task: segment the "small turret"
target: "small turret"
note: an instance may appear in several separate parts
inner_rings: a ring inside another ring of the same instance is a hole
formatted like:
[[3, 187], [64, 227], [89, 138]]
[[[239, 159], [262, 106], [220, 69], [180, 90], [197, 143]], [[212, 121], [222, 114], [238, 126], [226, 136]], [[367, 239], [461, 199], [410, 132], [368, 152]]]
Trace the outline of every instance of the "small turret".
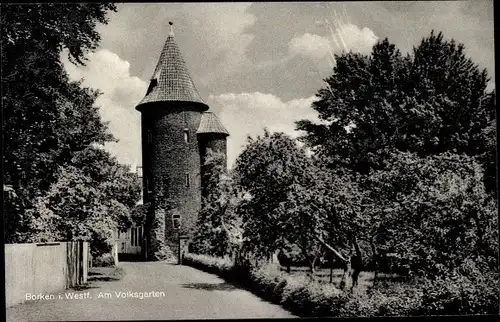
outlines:
[[222, 153], [225, 157], [227, 153], [226, 139], [229, 133], [221, 123], [215, 114], [211, 112], [204, 112], [202, 116], [201, 120], [197, 133], [198, 140], [200, 148], [201, 164], [203, 165], [207, 154], [210, 150], [214, 152]]

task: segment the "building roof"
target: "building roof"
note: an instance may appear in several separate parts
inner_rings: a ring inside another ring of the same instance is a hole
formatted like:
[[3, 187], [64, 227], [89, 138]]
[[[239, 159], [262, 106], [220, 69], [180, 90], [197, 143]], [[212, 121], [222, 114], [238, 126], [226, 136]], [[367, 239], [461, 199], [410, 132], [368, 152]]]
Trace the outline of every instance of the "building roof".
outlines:
[[221, 123], [220, 121], [214, 113], [210, 112], [203, 112], [199, 127], [196, 133], [198, 134], [207, 133], [213, 133], [224, 134], [228, 136], [229, 136], [229, 133]]
[[170, 21], [171, 29], [164, 46], [150, 82], [146, 95], [138, 105], [154, 102], [173, 101], [191, 102], [200, 103], [206, 105], [200, 96], [193, 82], [178, 46], [174, 38], [174, 34], [172, 28], [172, 24]]

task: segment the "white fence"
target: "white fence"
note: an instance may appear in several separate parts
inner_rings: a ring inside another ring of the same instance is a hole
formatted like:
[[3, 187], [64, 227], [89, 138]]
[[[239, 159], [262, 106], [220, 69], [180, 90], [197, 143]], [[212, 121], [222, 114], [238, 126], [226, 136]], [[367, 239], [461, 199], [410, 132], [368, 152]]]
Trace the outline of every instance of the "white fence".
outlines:
[[27, 300], [27, 296], [41, 294], [45, 295], [54, 294], [68, 288], [86, 283], [88, 274], [88, 266], [89, 246], [87, 242], [77, 241], [73, 242], [62, 242], [33, 244], [5, 244], [5, 271], [6, 303], [7, 307], [21, 303]]

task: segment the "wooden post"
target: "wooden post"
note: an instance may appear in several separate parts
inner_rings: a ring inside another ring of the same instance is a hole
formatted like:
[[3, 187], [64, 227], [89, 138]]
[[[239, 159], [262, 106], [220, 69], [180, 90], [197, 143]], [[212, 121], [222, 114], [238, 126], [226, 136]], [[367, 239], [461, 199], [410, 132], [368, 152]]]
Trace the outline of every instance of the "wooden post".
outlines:
[[78, 275], [77, 284], [80, 285], [82, 284], [83, 278], [83, 243], [82, 241], [78, 241], [77, 243], [78, 249], [77, 265], [78, 271]]
[[179, 231], [178, 243], [179, 247], [178, 248], [178, 264], [181, 265], [182, 265], [184, 255], [186, 251], [186, 247], [188, 236], [182, 235], [181, 235]]
[[329, 283], [332, 284], [333, 282], [333, 255], [330, 255], [329, 261], [330, 263], [330, 276]]

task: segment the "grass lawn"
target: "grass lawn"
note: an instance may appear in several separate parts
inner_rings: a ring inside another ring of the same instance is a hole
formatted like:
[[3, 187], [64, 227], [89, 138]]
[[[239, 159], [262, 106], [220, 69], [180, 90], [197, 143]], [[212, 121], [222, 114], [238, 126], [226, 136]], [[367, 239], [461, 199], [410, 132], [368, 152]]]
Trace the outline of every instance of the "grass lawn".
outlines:
[[[373, 285], [374, 272], [368, 271], [363, 271], [359, 274], [357, 292], [364, 292]], [[329, 283], [330, 279], [330, 269], [326, 268], [316, 269], [315, 276], [316, 280], [326, 283]], [[379, 273], [377, 277], [378, 281], [393, 282], [395, 283], [400, 281], [401, 277], [395, 274], [389, 274]], [[290, 275], [295, 276], [304, 275], [309, 273], [309, 267], [293, 267], [292, 265]], [[343, 275], [343, 269], [333, 269], [333, 284], [338, 287], [340, 286], [341, 279]], [[286, 268], [281, 266], [281, 271], [286, 272]]]

